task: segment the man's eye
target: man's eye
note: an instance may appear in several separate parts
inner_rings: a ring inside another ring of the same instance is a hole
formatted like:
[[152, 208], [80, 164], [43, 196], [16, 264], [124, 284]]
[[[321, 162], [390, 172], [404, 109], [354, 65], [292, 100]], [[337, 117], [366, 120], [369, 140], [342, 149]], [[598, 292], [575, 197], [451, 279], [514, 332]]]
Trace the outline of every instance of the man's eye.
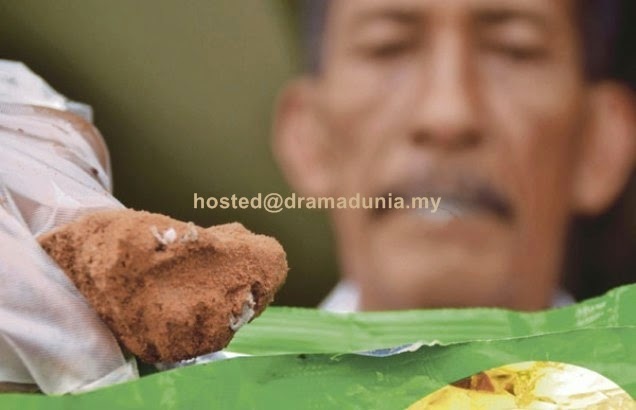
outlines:
[[392, 41], [369, 46], [363, 48], [363, 53], [371, 58], [380, 59], [389, 59], [401, 56], [412, 50], [415, 46], [415, 41]]
[[542, 59], [547, 56], [547, 51], [544, 47], [538, 46], [515, 45], [503, 44], [491, 44], [488, 48], [495, 53], [516, 62], [522, 62], [537, 61]]

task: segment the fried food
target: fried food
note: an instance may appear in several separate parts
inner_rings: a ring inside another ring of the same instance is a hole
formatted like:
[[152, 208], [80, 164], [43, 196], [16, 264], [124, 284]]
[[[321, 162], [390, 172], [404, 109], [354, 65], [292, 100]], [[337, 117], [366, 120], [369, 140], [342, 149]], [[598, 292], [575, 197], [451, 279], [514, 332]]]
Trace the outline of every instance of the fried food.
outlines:
[[180, 361], [219, 350], [225, 347], [239, 328], [260, 314], [273, 299], [275, 293], [284, 282], [288, 269], [285, 252], [274, 238], [252, 233], [237, 223], [211, 227], [206, 229], [158, 214], [131, 210], [116, 210], [91, 214], [41, 236], [38, 241], [51, 257], [58, 263], [123, 345], [131, 352], [147, 363]]

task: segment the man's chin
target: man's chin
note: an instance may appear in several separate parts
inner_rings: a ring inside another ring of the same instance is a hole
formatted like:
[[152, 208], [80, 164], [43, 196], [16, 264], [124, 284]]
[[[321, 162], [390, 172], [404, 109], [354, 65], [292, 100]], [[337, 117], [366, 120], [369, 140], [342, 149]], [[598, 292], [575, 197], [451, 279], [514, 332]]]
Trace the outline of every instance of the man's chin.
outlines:
[[387, 265], [393, 265], [394, 270], [384, 270], [380, 273], [376, 270], [376, 276], [369, 275], [368, 279], [373, 282], [367, 284], [371, 289], [363, 284], [362, 308], [366, 310], [385, 310], [460, 307], [503, 307], [516, 308], [509, 301], [508, 283], [510, 279], [503, 272], [476, 270], [465, 267], [449, 266], [434, 262], [427, 265], [421, 264], [419, 269], [409, 269], [408, 265], [412, 262], [406, 256], [401, 262], [402, 266], [394, 266], [396, 261], [388, 261]]
[[509, 306], [506, 291], [515, 277], [511, 277], [511, 241], [509, 230], [488, 221], [462, 221], [442, 227], [405, 219], [390, 225], [380, 226], [367, 239], [370, 269], [373, 273], [366, 277], [369, 291], [379, 303], [370, 303], [372, 309], [399, 309], [441, 307], [489, 306]]

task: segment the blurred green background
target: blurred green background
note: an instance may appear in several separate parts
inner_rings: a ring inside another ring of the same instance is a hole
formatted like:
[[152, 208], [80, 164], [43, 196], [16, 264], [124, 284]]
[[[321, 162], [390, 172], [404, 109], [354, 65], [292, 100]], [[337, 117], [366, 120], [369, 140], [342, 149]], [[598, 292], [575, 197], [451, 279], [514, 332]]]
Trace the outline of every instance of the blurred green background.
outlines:
[[115, 195], [127, 206], [162, 213], [205, 226], [239, 220], [251, 230], [275, 236], [286, 248], [291, 269], [288, 280], [277, 299], [276, 304], [312, 306], [318, 303], [338, 278], [327, 219], [324, 214], [305, 210], [290, 210], [271, 215], [263, 210], [194, 210], [193, 195], [196, 191], [201, 196], [252, 195], [259, 193], [278, 192], [285, 195], [290, 192], [273, 160], [269, 145], [272, 114], [277, 93], [286, 81], [300, 69], [298, 33], [293, 3], [280, 0], [226, 0], [160, 1], [94, 0], [72, 1], [2, 0], [0, 4], [0, 58], [23, 61], [67, 97], [93, 105], [96, 123], [110, 147], [114, 176]]

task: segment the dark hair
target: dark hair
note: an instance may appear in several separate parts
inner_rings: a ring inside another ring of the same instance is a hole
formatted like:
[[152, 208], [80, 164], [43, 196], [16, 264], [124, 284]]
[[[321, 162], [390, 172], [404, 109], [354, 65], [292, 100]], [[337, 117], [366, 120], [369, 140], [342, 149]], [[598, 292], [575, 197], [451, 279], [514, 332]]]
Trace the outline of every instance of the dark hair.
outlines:
[[[573, 220], [569, 234], [568, 251], [566, 256], [564, 284], [567, 289], [579, 299], [595, 296], [617, 286], [634, 282], [636, 277], [636, 171], [634, 169], [625, 189], [619, 199], [602, 215], [595, 217], [578, 217]], [[588, 74], [592, 80], [613, 79], [629, 85], [632, 90], [636, 89], [636, 54], [632, 40], [634, 28], [632, 23], [636, 17], [636, 3], [632, 0], [578, 0], [583, 3], [582, 24], [586, 48], [586, 61]]]
[[321, 61], [322, 39], [325, 28], [328, 11], [328, 7], [330, 0], [304, 0], [301, 11], [302, 27], [303, 32], [305, 63], [307, 69], [311, 72], [316, 72], [320, 69]]
[[620, 13], [620, 0], [576, 0], [580, 2], [579, 13], [579, 25], [583, 39], [585, 64], [586, 70], [589, 78], [593, 80], [601, 79], [609, 75], [611, 71], [616, 50], [616, 39], [619, 25], [618, 21]]
[[[602, 293], [614, 287], [636, 281], [636, 172], [633, 172], [625, 191], [609, 210], [597, 217], [577, 217], [572, 221], [569, 234], [568, 247], [565, 257], [564, 276], [563, 280], [565, 288], [578, 299], [588, 298]], [[585, 69], [590, 82], [612, 78], [631, 85], [632, 89], [636, 89], [636, 56], [633, 43], [629, 41], [635, 29], [630, 23], [636, 19], [636, 0], [577, 0], [579, 4], [578, 15], [584, 47]], [[301, 14], [307, 69], [312, 73], [320, 70], [322, 41], [330, 0], [303, 0]]]

